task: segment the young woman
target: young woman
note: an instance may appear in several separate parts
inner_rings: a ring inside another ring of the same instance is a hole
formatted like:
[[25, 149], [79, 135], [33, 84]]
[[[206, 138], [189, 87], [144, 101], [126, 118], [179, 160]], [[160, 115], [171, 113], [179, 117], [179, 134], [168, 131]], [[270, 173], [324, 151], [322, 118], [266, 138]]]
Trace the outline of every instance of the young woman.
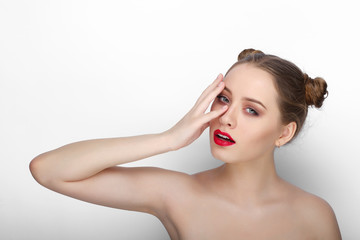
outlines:
[[[31, 161], [30, 168], [35, 179], [44, 186], [57, 192], [88, 202], [111, 207], [149, 213], [160, 219], [172, 239], [198, 240], [203, 239], [267, 239], [316, 239], [337, 240], [341, 239], [339, 228], [333, 210], [325, 201], [286, 182], [277, 175], [274, 164], [274, 149], [288, 143], [297, 135], [305, 120], [309, 106], [321, 107], [323, 101], [327, 94], [327, 83], [321, 78], [312, 79], [289, 61], [251, 49], [246, 49], [240, 53], [238, 60], [229, 70], [224, 77], [220, 74], [210, 86], [204, 91], [190, 111], [172, 128], [162, 133], [128, 137], [84, 141], [70, 144], [38, 156]], [[142, 159], [165, 152], [177, 150], [190, 144], [201, 135], [209, 126], [211, 151], [214, 157], [225, 162], [221, 167], [192, 175], [156, 168], [143, 167], [135, 168], [125, 168], [118, 165]], [[205, 111], [212, 102], [211, 111], [205, 114]]]

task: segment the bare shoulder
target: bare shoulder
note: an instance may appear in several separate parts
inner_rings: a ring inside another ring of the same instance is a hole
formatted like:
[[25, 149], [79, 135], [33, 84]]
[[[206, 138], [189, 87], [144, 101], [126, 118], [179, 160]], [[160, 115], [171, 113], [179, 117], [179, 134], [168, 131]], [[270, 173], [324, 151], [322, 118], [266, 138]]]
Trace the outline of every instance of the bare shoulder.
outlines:
[[316, 239], [320, 239], [337, 240], [341, 239], [341, 236], [335, 214], [332, 208], [328, 202], [321, 198], [313, 194], [307, 192], [293, 185], [289, 184], [290, 192], [292, 192], [292, 201], [294, 210], [299, 218], [300, 223], [305, 227], [307, 231], [312, 232]]

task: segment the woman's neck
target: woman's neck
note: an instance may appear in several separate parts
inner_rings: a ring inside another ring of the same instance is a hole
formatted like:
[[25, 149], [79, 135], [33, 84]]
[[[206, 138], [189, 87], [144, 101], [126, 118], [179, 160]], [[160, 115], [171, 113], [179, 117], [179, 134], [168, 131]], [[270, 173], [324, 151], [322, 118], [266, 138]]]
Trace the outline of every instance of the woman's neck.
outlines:
[[280, 183], [282, 182], [276, 172], [273, 156], [272, 158], [262, 159], [236, 163], [226, 163], [215, 170], [214, 174], [215, 184], [218, 191], [222, 192], [232, 198], [237, 199], [241, 199], [241, 201], [246, 201], [254, 203], [268, 199], [278, 188]]

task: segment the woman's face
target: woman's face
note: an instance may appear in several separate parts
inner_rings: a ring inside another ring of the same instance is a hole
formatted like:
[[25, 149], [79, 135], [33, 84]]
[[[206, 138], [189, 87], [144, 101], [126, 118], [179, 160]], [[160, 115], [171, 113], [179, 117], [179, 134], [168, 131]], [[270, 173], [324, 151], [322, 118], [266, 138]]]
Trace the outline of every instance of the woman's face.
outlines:
[[272, 76], [265, 71], [255, 67], [250, 64], [239, 64], [232, 69], [224, 78], [225, 88], [213, 102], [211, 109], [215, 109], [220, 108], [224, 105], [228, 105], [228, 109], [224, 114], [210, 122], [210, 134], [211, 150], [214, 157], [225, 162], [230, 163], [247, 161], [253, 159], [268, 158], [273, 156], [273, 151], [277, 141], [281, 135], [282, 127], [279, 108], [277, 102], [277, 92], [273, 83]]

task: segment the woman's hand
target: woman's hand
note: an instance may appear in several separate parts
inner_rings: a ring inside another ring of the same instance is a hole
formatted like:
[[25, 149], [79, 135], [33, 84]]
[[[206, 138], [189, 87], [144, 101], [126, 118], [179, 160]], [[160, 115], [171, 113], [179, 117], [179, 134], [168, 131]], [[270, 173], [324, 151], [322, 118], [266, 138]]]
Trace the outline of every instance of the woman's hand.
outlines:
[[169, 136], [171, 148], [172, 150], [176, 150], [186, 146], [190, 144], [197, 139], [208, 126], [211, 120], [223, 114], [227, 109], [227, 104], [222, 108], [205, 113], [210, 104], [215, 98], [225, 87], [222, 74], [219, 74], [213, 83], [206, 88], [197, 101], [191, 110], [172, 128], [165, 132]]

